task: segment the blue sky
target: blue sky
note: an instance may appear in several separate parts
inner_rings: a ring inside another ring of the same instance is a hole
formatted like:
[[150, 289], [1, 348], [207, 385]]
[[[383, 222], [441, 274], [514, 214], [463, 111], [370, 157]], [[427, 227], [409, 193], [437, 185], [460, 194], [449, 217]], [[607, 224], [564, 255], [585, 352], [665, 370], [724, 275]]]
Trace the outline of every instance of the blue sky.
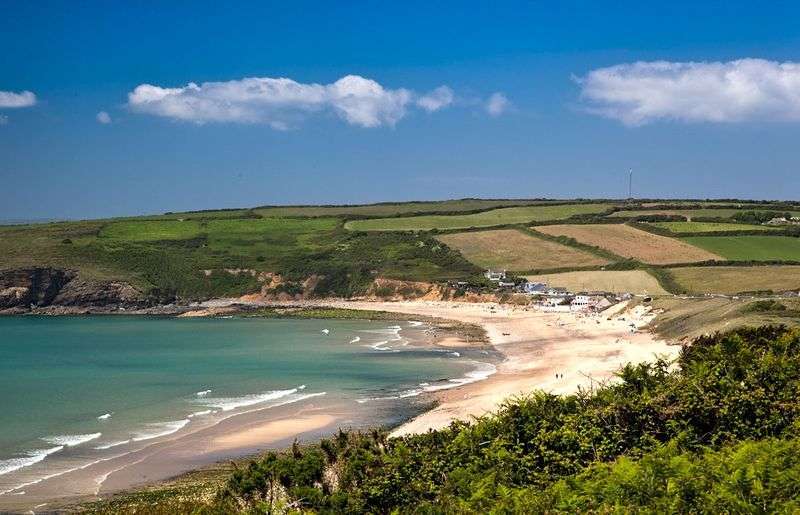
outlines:
[[[2, 2], [0, 39], [4, 54], [0, 75], [0, 218], [83, 218], [208, 208], [297, 203], [346, 203], [467, 197], [620, 197], [626, 193], [626, 169], [635, 169], [635, 194], [652, 197], [799, 198], [800, 74], [800, 7], [791, 3], [673, 2], [654, 8], [639, 2], [509, 2], [437, 2], [261, 2], [225, 7], [216, 2], [176, 2], [166, 9], [153, 2]], [[492, 94], [507, 100], [489, 113]], [[254, 77], [260, 90], [251, 96]]]

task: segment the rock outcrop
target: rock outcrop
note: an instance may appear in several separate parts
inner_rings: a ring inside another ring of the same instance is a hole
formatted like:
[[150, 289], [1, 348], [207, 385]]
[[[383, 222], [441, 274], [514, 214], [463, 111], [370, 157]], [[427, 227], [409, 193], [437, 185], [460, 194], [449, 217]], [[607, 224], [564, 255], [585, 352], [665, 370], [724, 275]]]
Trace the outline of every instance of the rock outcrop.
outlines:
[[101, 310], [108, 311], [123, 308], [127, 309], [147, 307], [150, 303], [146, 296], [127, 283], [112, 281], [91, 281], [82, 279], [76, 271], [47, 267], [27, 268], [0, 270], [0, 312], [11, 313], [21, 313], [39, 310], [52, 310], [52, 308], [73, 308], [83, 310]]

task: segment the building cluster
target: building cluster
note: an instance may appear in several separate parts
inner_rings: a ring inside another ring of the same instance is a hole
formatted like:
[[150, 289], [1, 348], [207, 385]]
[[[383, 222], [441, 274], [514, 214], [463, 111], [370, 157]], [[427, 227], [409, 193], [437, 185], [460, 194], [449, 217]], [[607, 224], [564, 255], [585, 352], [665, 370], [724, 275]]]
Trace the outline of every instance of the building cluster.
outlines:
[[506, 290], [531, 296], [533, 304], [545, 310], [560, 311], [601, 311], [622, 300], [630, 298], [629, 294], [618, 296], [611, 293], [598, 291], [584, 292], [570, 292], [567, 288], [551, 286], [543, 282], [529, 282], [515, 283], [507, 280], [506, 271], [499, 271], [487, 270], [483, 275], [489, 280], [497, 284], [499, 290]]

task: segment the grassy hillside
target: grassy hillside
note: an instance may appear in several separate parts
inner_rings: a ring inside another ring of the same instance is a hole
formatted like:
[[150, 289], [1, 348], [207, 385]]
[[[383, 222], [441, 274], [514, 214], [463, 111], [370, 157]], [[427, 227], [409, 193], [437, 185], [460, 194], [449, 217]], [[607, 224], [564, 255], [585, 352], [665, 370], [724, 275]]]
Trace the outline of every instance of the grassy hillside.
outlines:
[[261, 207], [253, 210], [256, 214], [267, 217], [287, 217], [351, 216], [362, 217], [380, 217], [415, 214], [434, 213], [453, 213], [486, 210], [499, 207], [505, 207], [544, 204], [552, 203], [557, 201], [540, 200], [506, 199], [491, 200], [485, 199], [461, 199], [457, 200], [384, 203], [365, 205], [341, 206], [285, 206]]
[[234, 272], [241, 269], [277, 273], [292, 281], [301, 281], [312, 275], [324, 276], [316, 289], [319, 295], [331, 294], [346, 295], [363, 290], [376, 275], [422, 281], [435, 281], [468, 277], [481, 271], [432, 237], [423, 236], [352, 233], [343, 229], [341, 218], [259, 218], [203, 220], [137, 220], [74, 222], [38, 225], [0, 227], [0, 269], [31, 266], [52, 266], [77, 269], [86, 278], [124, 280], [156, 295], [166, 297], [200, 298], [248, 293], [258, 290], [260, 285], [251, 272]]
[[632, 258], [646, 263], [657, 264], [666, 264], [686, 262], [694, 262], [719, 259], [719, 256], [676, 239], [657, 235], [622, 224], [590, 224], [586, 225], [552, 225], [535, 227], [537, 231], [553, 236], [563, 236], [572, 238], [583, 244], [599, 247], [615, 254], [628, 258]]
[[531, 282], [544, 282], [551, 286], [564, 287], [574, 292], [587, 291], [603, 291], [619, 293], [627, 293], [657, 295], [664, 295], [668, 294], [654, 277], [644, 270], [607, 271], [597, 270], [581, 271], [525, 276]]
[[600, 266], [608, 263], [608, 260], [585, 251], [533, 236], [514, 229], [496, 230], [447, 234], [437, 238], [453, 249], [458, 251], [470, 261], [481, 267], [500, 270], [521, 271], [553, 269], [572, 267]]
[[[730, 218], [734, 215], [743, 211], [762, 211], [760, 212], [772, 211], [772, 208], [768, 209], [755, 209], [751, 207], [742, 209], [663, 209], [641, 210], [625, 210], [617, 211], [609, 216], [628, 218], [633, 217], [657, 215], [678, 216], [683, 216], [690, 220], [697, 218]], [[794, 211], [790, 211], [793, 216], [799, 216], [800, 212]]]
[[712, 232], [749, 231], [772, 231], [781, 230], [779, 227], [758, 225], [716, 222], [656, 222], [651, 225], [662, 228], [674, 233], [697, 233]]
[[[623, 368], [616, 383], [565, 397], [538, 392], [508, 402], [499, 412], [470, 423], [455, 423], [447, 429], [390, 440], [381, 429], [365, 433], [344, 432], [307, 447], [295, 446], [285, 453], [270, 453], [235, 472], [212, 501], [181, 505], [200, 513], [267, 513], [285, 510], [287, 506], [314, 513], [552, 513], [613, 512], [746, 513], [793, 512], [798, 510], [800, 461], [798, 431], [800, 424], [800, 331], [766, 327], [700, 338], [682, 351], [675, 368], [662, 361]], [[157, 512], [160, 503], [154, 503], [136, 513]], [[160, 506], [169, 507], [169, 497]]]
[[349, 221], [346, 226], [349, 230], [368, 231], [426, 231], [436, 229], [457, 229], [475, 227], [484, 227], [540, 221], [557, 220], [565, 219], [575, 215], [596, 214], [602, 213], [610, 208], [611, 204], [601, 204], [584, 203], [580, 204], [567, 204], [548, 206], [534, 206], [505, 208], [465, 215], [401, 217], [393, 218]]
[[669, 271], [683, 291], [696, 294], [713, 293], [734, 294], [746, 292], [765, 292], [769, 291], [777, 293], [792, 290], [800, 290], [800, 266], [762, 266], [744, 267], [720, 266], [718, 267], [690, 267], [674, 268]]
[[681, 238], [685, 242], [721, 256], [728, 260], [741, 261], [800, 261], [800, 238], [784, 236], [700, 236]]

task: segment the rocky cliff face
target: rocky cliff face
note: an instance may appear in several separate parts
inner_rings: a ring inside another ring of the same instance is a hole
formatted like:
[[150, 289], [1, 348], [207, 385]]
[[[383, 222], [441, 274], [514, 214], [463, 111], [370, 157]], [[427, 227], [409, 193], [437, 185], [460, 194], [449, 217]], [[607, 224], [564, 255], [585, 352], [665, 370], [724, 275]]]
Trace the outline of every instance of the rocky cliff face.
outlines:
[[18, 269], [0, 270], [0, 312], [19, 313], [55, 307], [103, 310], [112, 310], [122, 308], [142, 308], [150, 304], [147, 297], [127, 283], [113, 282], [88, 281], [80, 278], [75, 271], [43, 267]]

